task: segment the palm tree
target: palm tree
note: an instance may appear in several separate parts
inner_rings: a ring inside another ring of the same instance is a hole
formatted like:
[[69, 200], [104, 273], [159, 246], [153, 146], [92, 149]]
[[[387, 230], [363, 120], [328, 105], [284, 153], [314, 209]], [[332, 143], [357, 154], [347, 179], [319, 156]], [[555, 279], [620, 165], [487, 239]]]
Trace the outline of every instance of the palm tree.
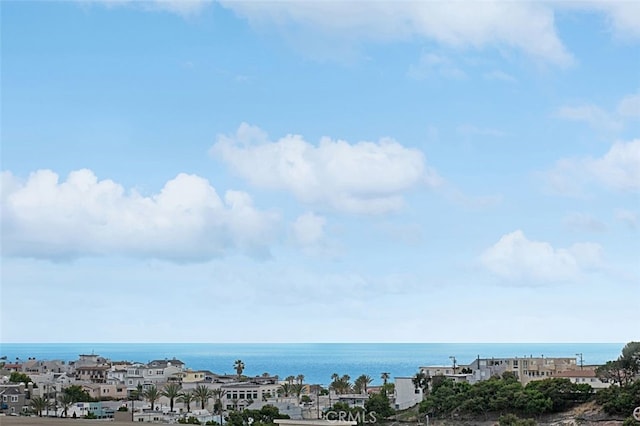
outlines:
[[291, 387], [292, 385], [288, 382], [284, 382], [278, 389], [278, 393], [285, 397], [288, 397], [291, 392]]
[[205, 406], [212, 397], [212, 391], [207, 386], [203, 385], [198, 385], [193, 392], [196, 400], [200, 402], [201, 406], [201, 409], [205, 410]]
[[290, 389], [291, 393], [295, 395], [297, 398], [299, 404], [300, 401], [300, 397], [303, 391], [304, 387], [305, 386], [301, 383], [296, 383], [292, 385], [291, 385]]
[[382, 372], [384, 373], [381, 373], [381, 378], [383, 381], [383, 386], [386, 385], [390, 377], [390, 373], [386, 372]]
[[356, 379], [354, 383], [354, 389], [357, 393], [366, 394], [367, 392], [368, 385], [373, 381], [371, 377], [367, 375], [363, 374]]
[[217, 389], [212, 390], [212, 396], [214, 399], [214, 412], [216, 411], [219, 413], [220, 417], [220, 426], [221, 424], [222, 426], [223, 422], [222, 416], [223, 417], [224, 408], [222, 400], [226, 394], [227, 392], [221, 388], [217, 388]]
[[296, 378], [297, 383], [302, 384], [304, 382], [305, 376], [302, 374], [298, 374]]
[[423, 397], [427, 395], [429, 387], [429, 383], [432, 378], [422, 371], [418, 371], [412, 379], [412, 381], [416, 390], [422, 389], [423, 393]]
[[170, 404], [170, 411], [173, 412], [174, 410], [174, 400], [180, 396], [181, 392], [181, 384], [173, 382], [166, 385], [161, 393], [162, 396], [169, 398]]
[[187, 412], [190, 412], [190, 404], [196, 399], [194, 394], [190, 391], [184, 391], [179, 394], [179, 395], [177, 399], [178, 401], [183, 403], [187, 405], [186, 406]]
[[138, 400], [142, 400], [144, 391], [143, 386], [141, 383], [138, 383], [136, 387], [135, 394], [135, 398]]
[[245, 365], [242, 360], [239, 359], [234, 362], [234, 368], [236, 371], [238, 378], [239, 381], [241, 376], [245, 368]]
[[36, 413], [39, 417], [42, 417], [42, 411], [46, 409], [48, 407], [48, 403], [46, 399], [44, 397], [38, 396], [34, 396], [36, 397], [31, 398], [30, 406]]
[[58, 396], [58, 401], [60, 402], [62, 410], [63, 410], [63, 417], [67, 417], [68, 410], [74, 403], [75, 402], [72, 395], [65, 393], [63, 393]]
[[151, 409], [154, 410], [155, 408], [155, 402], [160, 398], [161, 394], [155, 385], [153, 385], [142, 393], [143, 397], [148, 400], [151, 406]]

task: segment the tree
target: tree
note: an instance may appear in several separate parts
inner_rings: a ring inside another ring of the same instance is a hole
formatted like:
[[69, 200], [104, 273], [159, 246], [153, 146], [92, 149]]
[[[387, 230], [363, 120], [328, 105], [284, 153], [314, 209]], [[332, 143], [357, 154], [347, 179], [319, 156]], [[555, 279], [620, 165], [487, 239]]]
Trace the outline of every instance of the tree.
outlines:
[[330, 389], [334, 390], [337, 394], [344, 394], [349, 393], [352, 387], [350, 381], [350, 376], [346, 374], [340, 377], [338, 374], [334, 373], [332, 376], [333, 381], [330, 385]]
[[393, 415], [395, 411], [391, 406], [389, 398], [383, 394], [372, 394], [369, 398], [365, 403], [365, 409], [368, 414], [373, 413], [377, 419], [387, 418]]
[[9, 378], [9, 382], [14, 383], [24, 383], [26, 384], [33, 381], [31, 379], [27, 374], [19, 372], [12, 372]]
[[367, 393], [368, 385], [372, 383], [372, 381], [373, 381], [371, 377], [365, 374], [364, 374], [360, 376], [354, 381], [354, 390], [356, 393], [365, 394]]
[[628, 342], [622, 350], [621, 359], [623, 367], [628, 370], [629, 376], [633, 377], [637, 376], [640, 372], [640, 342]]
[[198, 385], [193, 392], [196, 400], [200, 402], [201, 406], [201, 409], [205, 410], [205, 406], [212, 397], [212, 391], [207, 386], [203, 385]]
[[211, 394], [214, 399], [214, 412], [217, 412], [220, 416], [220, 426], [223, 422], [222, 416], [223, 417], [224, 408], [222, 400], [227, 393], [226, 391], [220, 388], [212, 390]]
[[71, 394], [70, 394], [63, 392], [58, 396], [58, 400], [60, 404], [63, 411], [63, 417], [67, 418], [68, 410], [75, 402]]
[[89, 402], [93, 400], [87, 391], [84, 390], [81, 386], [77, 385], [72, 385], [63, 389], [62, 393], [70, 396], [73, 402], [73, 403], [78, 402]]
[[416, 390], [423, 390], [423, 396], [427, 395], [429, 388], [429, 384], [432, 378], [423, 371], [418, 371], [412, 379], [412, 381]]
[[245, 365], [243, 361], [239, 359], [234, 362], [234, 368], [236, 371], [238, 378], [239, 381], [245, 368]]
[[390, 377], [390, 373], [386, 372], [382, 372], [384, 373], [381, 373], [381, 378], [383, 382], [383, 386], [386, 385]]
[[296, 376], [296, 380], [298, 384], [302, 384], [304, 382], [305, 376], [303, 374], [299, 374]]
[[42, 413], [48, 406], [48, 401], [44, 398], [40, 396], [36, 396], [32, 398], [31, 397], [30, 406], [35, 412], [39, 417], [42, 417]]
[[190, 404], [196, 399], [194, 395], [191, 391], [185, 391], [181, 392], [177, 399], [180, 402], [184, 403], [186, 406], [187, 413], [191, 411]]
[[291, 391], [291, 386], [289, 383], [285, 382], [277, 389], [278, 396], [285, 397], [285, 398], [290, 396]]
[[152, 410], [155, 409], [155, 403], [159, 398], [161, 395], [156, 386], [154, 385], [143, 391], [142, 395], [145, 399], [149, 401]]
[[300, 397], [304, 389], [304, 385], [301, 383], [293, 383], [295, 384], [291, 385], [291, 393], [297, 397], [299, 403]]
[[169, 398], [170, 406], [170, 411], [173, 412], [174, 410], [174, 403], [175, 399], [181, 395], [181, 384], [173, 382], [166, 385], [161, 393], [162, 396]]

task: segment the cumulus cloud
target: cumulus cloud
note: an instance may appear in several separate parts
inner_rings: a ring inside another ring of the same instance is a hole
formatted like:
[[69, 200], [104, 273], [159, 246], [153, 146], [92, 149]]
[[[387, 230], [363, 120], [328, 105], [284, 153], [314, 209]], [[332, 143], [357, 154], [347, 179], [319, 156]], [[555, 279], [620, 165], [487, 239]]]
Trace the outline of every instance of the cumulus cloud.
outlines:
[[21, 181], [9, 172], [3, 172], [1, 184], [2, 216], [2, 251], [3, 255], [58, 259], [73, 258], [88, 255], [128, 255], [182, 261], [202, 261], [236, 251], [256, 256], [268, 256], [268, 246], [277, 217], [273, 214], [256, 210], [248, 194], [237, 191], [227, 191], [221, 198], [206, 179], [194, 175], [180, 174], [167, 182], [159, 193], [149, 196], [143, 196], [134, 190], [128, 191], [112, 180], [99, 180], [91, 170], [84, 169], [71, 172], [64, 182], [51, 170], [39, 170], [31, 174], [26, 181]]
[[616, 191], [627, 191], [636, 192], [640, 190], [640, 138], [629, 142], [617, 142], [600, 158], [565, 159], [558, 161], [555, 167], [545, 175], [553, 191], [563, 194], [572, 195], [579, 195], [584, 187], [590, 184], [597, 184]]
[[510, 47], [524, 51], [528, 55], [553, 64], [566, 65], [572, 63], [572, 58], [559, 39], [555, 27], [553, 10], [545, 4], [530, 2], [503, 2], [499, 1], [465, 2], [337, 2], [330, 1], [250, 2], [222, 1], [221, 4], [247, 20], [254, 26], [275, 25], [281, 28], [299, 33], [301, 29], [313, 31], [329, 39], [339, 37], [342, 42], [366, 40], [383, 41], [405, 40], [418, 37], [433, 40], [447, 46], [480, 48], [486, 46]]
[[221, 158], [239, 175], [256, 187], [289, 191], [299, 200], [305, 203], [326, 206], [336, 210], [355, 213], [380, 214], [398, 210], [404, 205], [403, 193], [413, 188], [439, 185], [441, 180], [435, 171], [427, 166], [423, 155], [420, 151], [404, 147], [392, 139], [383, 139], [377, 142], [360, 142], [352, 144], [342, 140], [335, 140], [325, 137], [316, 145], [306, 142], [301, 135], [288, 135], [274, 142], [259, 128], [243, 123], [234, 136], [219, 136], [211, 151], [212, 155]]
[[584, 271], [597, 268], [602, 264], [602, 248], [596, 243], [577, 243], [568, 248], [555, 248], [547, 242], [529, 240], [520, 229], [501, 237], [499, 241], [484, 251], [480, 258], [481, 264], [490, 272], [503, 279], [516, 283], [521, 282], [533, 284], [575, 280], [580, 278]]

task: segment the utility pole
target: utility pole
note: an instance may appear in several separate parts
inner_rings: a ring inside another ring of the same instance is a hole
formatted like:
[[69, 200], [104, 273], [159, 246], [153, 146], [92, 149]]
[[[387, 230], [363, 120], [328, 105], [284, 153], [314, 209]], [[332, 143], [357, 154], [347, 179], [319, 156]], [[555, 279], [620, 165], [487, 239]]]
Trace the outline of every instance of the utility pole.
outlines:
[[448, 357], [452, 360], [453, 364], [453, 374], [456, 374], [456, 358], [457, 357], [453, 356]]
[[577, 353], [576, 356], [579, 357], [580, 361], [580, 365], [582, 371], [583, 368], [583, 354], [581, 353]]

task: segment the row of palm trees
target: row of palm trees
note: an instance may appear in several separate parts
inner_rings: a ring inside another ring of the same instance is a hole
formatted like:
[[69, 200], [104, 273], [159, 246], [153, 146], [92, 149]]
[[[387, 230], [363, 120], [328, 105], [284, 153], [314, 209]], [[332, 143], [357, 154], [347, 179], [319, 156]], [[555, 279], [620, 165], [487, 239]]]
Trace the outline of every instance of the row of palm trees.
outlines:
[[[40, 417], [42, 417], [42, 412], [50, 408], [53, 408], [57, 410], [57, 406], [61, 408], [63, 417], [67, 417], [68, 409], [76, 402], [72, 395], [62, 392], [57, 398], [57, 403], [52, 404], [48, 397], [40, 396], [35, 396], [30, 399], [30, 408]], [[56, 414], [57, 417], [57, 411]]]
[[[366, 394], [369, 386], [373, 380], [369, 375], [364, 374], [355, 379], [352, 385], [350, 381], [351, 377], [347, 374], [341, 376], [335, 372], [331, 377], [332, 381], [329, 388], [339, 394], [345, 394], [353, 392], [360, 394]], [[387, 375], [386, 379], [384, 378], [386, 385], [386, 380], [388, 380], [388, 373], [382, 373]]]
[[165, 385], [163, 389], [159, 390], [155, 385], [148, 388], [142, 392], [141, 396], [149, 402], [153, 409], [156, 401], [163, 396], [169, 399], [170, 407], [170, 411], [174, 411], [174, 405], [175, 401], [184, 403], [188, 413], [191, 409], [191, 403], [199, 401], [201, 409], [205, 409], [206, 404], [212, 399], [215, 401], [214, 404], [215, 411], [222, 411], [222, 398], [226, 395], [226, 391], [221, 389], [211, 389], [204, 385], [199, 385], [192, 390], [183, 390], [179, 383], [172, 382]]

